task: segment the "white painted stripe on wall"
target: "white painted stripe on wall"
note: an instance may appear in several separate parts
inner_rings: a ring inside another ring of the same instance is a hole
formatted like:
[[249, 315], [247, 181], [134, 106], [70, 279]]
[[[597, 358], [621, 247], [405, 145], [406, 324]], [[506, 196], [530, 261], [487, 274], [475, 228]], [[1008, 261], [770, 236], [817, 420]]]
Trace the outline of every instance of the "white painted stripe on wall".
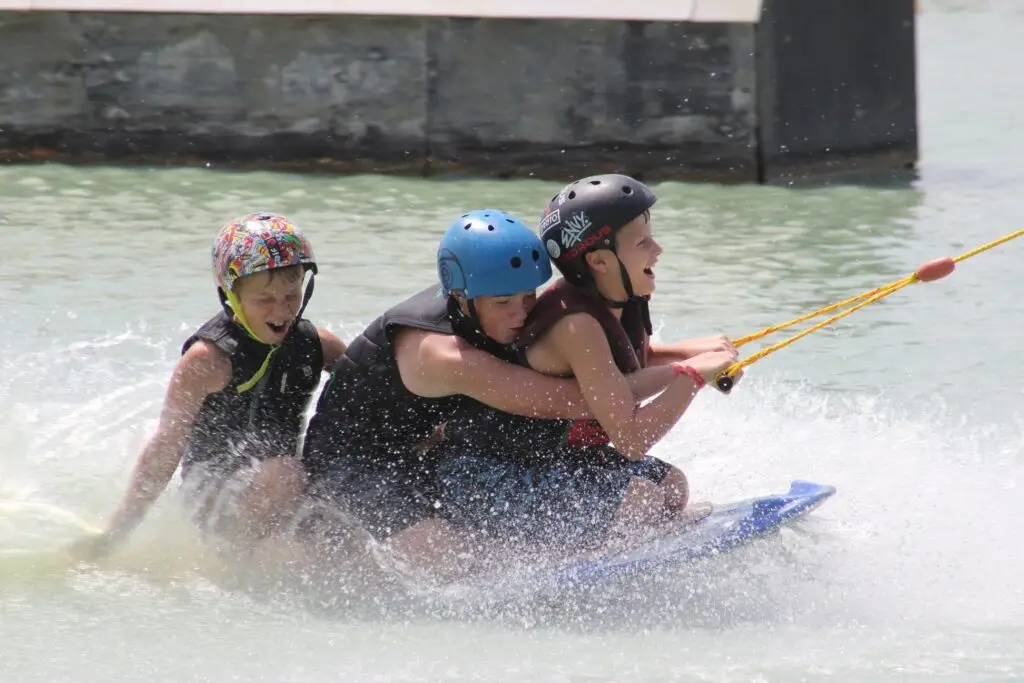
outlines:
[[407, 16], [434, 16], [531, 19], [569, 19], [722, 22], [756, 23], [760, 15], [762, 0], [445, 0], [0, 0], [0, 10], [182, 13], [245, 14], [337, 14]]

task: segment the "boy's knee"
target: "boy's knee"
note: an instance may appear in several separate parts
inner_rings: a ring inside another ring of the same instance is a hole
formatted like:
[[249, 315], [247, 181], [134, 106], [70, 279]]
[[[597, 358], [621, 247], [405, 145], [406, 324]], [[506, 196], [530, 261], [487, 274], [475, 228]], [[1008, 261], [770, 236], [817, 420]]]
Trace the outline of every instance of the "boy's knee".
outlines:
[[673, 466], [668, 472], [662, 482], [665, 506], [671, 509], [682, 509], [687, 505], [689, 497], [689, 489], [687, 477], [679, 468]]
[[260, 500], [255, 502], [260, 507], [288, 506], [297, 502], [303, 495], [307, 476], [301, 464], [297, 459], [288, 457], [274, 457], [261, 462], [255, 474], [251, 489], [251, 495], [257, 496]]
[[664, 517], [665, 499], [665, 494], [661, 487], [649, 480], [638, 477], [632, 477], [627, 487], [618, 511], [618, 516], [622, 523], [640, 525], [649, 524], [659, 521]]
[[282, 486], [292, 487], [297, 486], [301, 487], [305, 485], [306, 473], [299, 460], [292, 457], [277, 457], [268, 459], [261, 463], [259, 476], [266, 481], [273, 481]]

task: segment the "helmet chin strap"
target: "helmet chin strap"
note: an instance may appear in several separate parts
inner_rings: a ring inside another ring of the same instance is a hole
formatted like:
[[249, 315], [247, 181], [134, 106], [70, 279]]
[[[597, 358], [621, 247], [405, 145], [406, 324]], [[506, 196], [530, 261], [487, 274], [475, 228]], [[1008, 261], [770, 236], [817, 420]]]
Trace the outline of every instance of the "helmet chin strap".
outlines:
[[611, 309], [623, 309], [631, 303], [636, 302], [640, 304], [643, 322], [648, 335], [653, 335], [653, 326], [650, 317], [649, 304], [650, 296], [639, 296], [635, 294], [630, 277], [625, 267], [619, 258], [614, 248], [609, 250], [616, 256], [619, 268], [622, 284], [627, 296], [626, 301], [619, 301], [610, 299], [606, 297], [597, 290], [599, 295]]
[[[258, 336], [252, 329], [242, 310], [240, 302], [233, 290], [226, 293], [218, 286], [217, 293], [223, 309], [228, 316], [236, 320], [251, 338], [261, 344], [269, 346], [278, 346], [276, 345], [269, 345]], [[310, 272], [309, 280], [304, 292], [302, 305], [293, 318], [294, 321], [300, 318], [310, 302], [314, 287], [315, 272]], [[289, 331], [289, 336], [295, 330], [294, 325]]]
[[479, 319], [473, 299], [467, 299], [468, 314], [463, 312], [458, 299], [453, 295], [449, 295], [447, 306], [453, 329], [457, 334], [477, 347], [497, 357], [512, 363], [518, 363], [522, 360], [517, 349], [514, 344], [502, 344], [492, 338], [485, 333]]
[[453, 321], [467, 323], [471, 325], [474, 333], [485, 339], [491, 339], [485, 332], [476, 308], [474, 299], [466, 297], [463, 291], [459, 290], [458, 293], [465, 301], [467, 305], [468, 313], [463, 312], [458, 297], [455, 296], [455, 290], [449, 295], [448, 308], [449, 314]]
[[481, 338], [485, 340], [494, 341], [485, 333], [476, 308], [474, 299], [467, 298], [466, 301], [468, 311], [468, 315], [462, 311], [461, 307], [458, 304], [458, 300], [451, 296], [451, 301], [454, 301], [454, 308], [450, 303], [449, 308], [450, 312], [453, 310], [457, 311], [457, 315], [471, 325], [474, 332]]

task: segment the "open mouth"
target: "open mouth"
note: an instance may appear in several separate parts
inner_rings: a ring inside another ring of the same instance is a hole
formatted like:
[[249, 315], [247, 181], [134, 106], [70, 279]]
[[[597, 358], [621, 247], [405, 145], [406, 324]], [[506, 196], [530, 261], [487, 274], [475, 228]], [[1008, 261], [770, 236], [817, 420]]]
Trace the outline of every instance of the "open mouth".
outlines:
[[266, 324], [269, 329], [276, 334], [282, 334], [286, 331], [288, 327], [288, 323], [279, 324], [270, 322], [268, 321]]
[[643, 272], [649, 277], [653, 280], [655, 276], [652, 268], [645, 268]]

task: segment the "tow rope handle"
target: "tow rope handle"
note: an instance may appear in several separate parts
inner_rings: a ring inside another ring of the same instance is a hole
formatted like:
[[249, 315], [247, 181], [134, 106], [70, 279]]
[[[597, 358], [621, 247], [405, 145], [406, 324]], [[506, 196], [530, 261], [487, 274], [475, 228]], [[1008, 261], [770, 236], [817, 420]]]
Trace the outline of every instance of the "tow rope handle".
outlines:
[[733, 364], [721, 372], [713, 383], [717, 389], [726, 394], [730, 392], [734, 384], [734, 376], [736, 372], [814, 332], [821, 329], [858, 310], [878, 301], [915, 282], [932, 282], [943, 278], [954, 272], [957, 263], [1007, 242], [1024, 234], [1022, 229], [974, 249], [954, 258], [946, 257], [933, 260], [923, 264], [907, 277], [871, 290], [778, 325], [771, 326], [733, 341], [736, 348], [805, 321], [847, 306], [851, 307], [818, 323], [803, 331], [757, 352], [748, 357]]

